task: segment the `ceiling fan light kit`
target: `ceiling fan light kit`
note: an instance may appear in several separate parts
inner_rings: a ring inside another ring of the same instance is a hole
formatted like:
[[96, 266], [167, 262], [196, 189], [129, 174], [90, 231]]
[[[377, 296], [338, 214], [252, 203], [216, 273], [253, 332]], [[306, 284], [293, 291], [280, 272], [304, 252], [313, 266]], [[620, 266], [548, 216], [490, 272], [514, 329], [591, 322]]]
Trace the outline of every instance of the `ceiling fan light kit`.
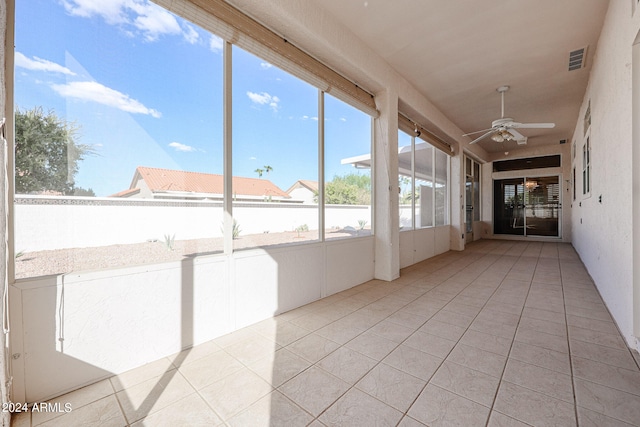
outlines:
[[543, 129], [556, 127], [554, 123], [521, 123], [515, 122], [512, 118], [504, 117], [504, 93], [509, 90], [509, 86], [505, 85], [496, 89], [501, 95], [501, 118], [493, 121], [491, 128], [462, 135], [467, 136], [482, 132], [486, 132], [482, 135], [469, 143], [474, 144], [490, 135], [492, 140], [499, 143], [515, 140], [519, 146], [527, 143], [528, 138], [515, 130], [516, 128], [527, 129]]

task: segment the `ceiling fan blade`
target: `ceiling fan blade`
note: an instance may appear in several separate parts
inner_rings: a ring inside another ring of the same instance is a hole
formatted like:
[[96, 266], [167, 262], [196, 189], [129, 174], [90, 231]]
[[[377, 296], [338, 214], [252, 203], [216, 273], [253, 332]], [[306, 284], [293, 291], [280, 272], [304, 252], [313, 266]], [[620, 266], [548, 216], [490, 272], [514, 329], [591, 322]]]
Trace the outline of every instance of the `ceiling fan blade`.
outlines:
[[494, 129], [493, 128], [481, 136], [470, 142], [470, 144], [474, 144], [491, 134], [494, 133]]
[[514, 122], [510, 124], [511, 129], [512, 128], [531, 129], [537, 129], [535, 128], [543, 129], [547, 129], [553, 128], [555, 127], [555, 123], [518, 123]]
[[468, 136], [483, 132], [488, 132], [486, 131], [494, 130], [494, 128], [489, 128], [487, 129], [481, 130], [469, 133], [464, 134], [461, 136]]

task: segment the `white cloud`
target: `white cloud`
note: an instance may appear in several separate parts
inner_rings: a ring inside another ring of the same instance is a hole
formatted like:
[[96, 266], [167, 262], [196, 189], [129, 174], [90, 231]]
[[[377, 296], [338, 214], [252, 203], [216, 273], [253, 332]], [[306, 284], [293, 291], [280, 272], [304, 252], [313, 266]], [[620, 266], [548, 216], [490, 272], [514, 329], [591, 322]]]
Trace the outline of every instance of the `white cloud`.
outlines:
[[63, 0], [62, 3], [66, 11], [72, 15], [86, 18], [90, 18], [94, 16], [101, 16], [108, 24], [121, 24], [127, 22], [127, 14], [126, 10], [130, 4], [134, 3], [134, 0]]
[[305, 115], [303, 115], [302, 118], [304, 120], [308, 120], [309, 118], [309, 116]]
[[139, 33], [149, 42], [156, 41], [161, 35], [178, 35], [183, 34], [186, 40], [190, 41], [189, 37], [193, 37], [193, 29], [185, 24], [184, 34], [175, 15], [147, 0], [62, 0], [63, 7], [70, 15], [87, 18], [91, 18], [95, 16], [102, 17], [108, 24], [121, 26], [125, 34], [132, 35]]
[[209, 44], [210, 50], [217, 53], [222, 52], [224, 43], [223, 44], [223, 40], [219, 37], [215, 35], [212, 35]]
[[57, 73], [61, 73], [67, 75], [76, 75], [72, 71], [65, 67], [56, 63], [43, 59], [34, 56], [33, 59], [29, 59], [23, 54], [19, 52], [15, 52], [15, 66], [31, 70]]
[[261, 62], [260, 65], [261, 68], [264, 69], [268, 69], [272, 67], [273, 67], [273, 65], [269, 63], [265, 62]]
[[309, 118], [314, 121], [318, 121], [318, 117], [314, 117], [316, 116]]
[[342, 116], [339, 120], [343, 122], [346, 122], [347, 120], [347, 119], [343, 117]]
[[73, 82], [65, 84], [55, 84], [51, 86], [57, 93], [64, 97], [73, 98], [85, 101], [90, 101], [116, 108], [129, 113], [150, 115], [156, 118], [161, 118], [161, 113], [156, 110], [148, 108], [138, 101], [131, 98], [127, 95], [96, 82], [84, 81], [86, 82]]
[[162, 35], [178, 35], [183, 32], [175, 16], [164, 9], [152, 3], [146, 2], [145, 3], [134, 1], [131, 9], [139, 15], [133, 20], [133, 25], [141, 31], [147, 41], [155, 41]]
[[189, 25], [185, 25], [185, 28], [183, 36], [186, 41], [190, 44], [194, 44], [198, 42], [199, 38], [199, 34], [193, 27]]
[[273, 111], [277, 112], [279, 108], [279, 104], [280, 100], [277, 96], [273, 96], [266, 92], [256, 93], [248, 91], [247, 95], [251, 101], [255, 104], [262, 105], [268, 105]]
[[168, 144], [168, 146], [173, 148], [177, 151], [182, 152], [190, 152], [199, 151], [197, 148], [184, 144], [177, 142], [172, 142]]

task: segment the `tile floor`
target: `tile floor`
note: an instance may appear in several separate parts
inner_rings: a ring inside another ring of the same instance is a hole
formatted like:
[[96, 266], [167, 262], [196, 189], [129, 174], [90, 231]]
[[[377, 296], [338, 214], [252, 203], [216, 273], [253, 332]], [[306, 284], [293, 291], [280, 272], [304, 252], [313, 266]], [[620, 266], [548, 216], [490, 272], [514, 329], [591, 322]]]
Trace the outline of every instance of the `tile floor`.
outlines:
[[492, 241], [480, 241], [468, 246], [464, 252], [449, 252], [403, 270], [400, 278], [392, 282], [372, 281], [185, 351], [59, 397], [54, 402], [72, 402], [73, 412], [55, 417], [45, 413], [22, 414], [13, 418], [12, 426], [211, 426], [218, 425], [241, 426], [483, 426], [640, 426], [640, 357], [626, 346], [578, 256], [569, 244]]

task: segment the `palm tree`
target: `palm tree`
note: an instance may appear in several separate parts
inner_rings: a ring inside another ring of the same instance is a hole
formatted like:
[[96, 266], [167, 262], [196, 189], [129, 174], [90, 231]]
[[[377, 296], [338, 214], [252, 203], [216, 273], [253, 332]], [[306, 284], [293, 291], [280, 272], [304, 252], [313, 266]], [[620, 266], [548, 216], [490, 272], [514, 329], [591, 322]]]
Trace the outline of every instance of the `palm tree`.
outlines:
[[259, 168], [254, 171], [258, 174], [259, 178], [261, 178], [264, 171], [264, 170]]
[[267, 174], [268, 176], [269, 174], [273, 169], [271, 166], [267, 165], [265, 166], [264, 167], [265, 170]]

